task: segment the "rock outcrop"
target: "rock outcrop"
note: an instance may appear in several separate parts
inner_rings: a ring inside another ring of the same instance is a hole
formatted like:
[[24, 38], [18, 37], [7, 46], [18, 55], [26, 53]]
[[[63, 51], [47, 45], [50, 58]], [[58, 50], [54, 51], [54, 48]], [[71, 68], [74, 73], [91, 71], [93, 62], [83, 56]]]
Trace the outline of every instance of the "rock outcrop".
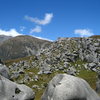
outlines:
[[32, 91], [33, 90], [25, 85], [20, 85], [16, 83], [12, 82], [6, 78], [0, 75], [0, 100], [34, 100], [35, 96], [35, 93]]
[[49, 83], [47, 87], [45, 92], [44, 93], [42, 97], [42, 100], [100, 100], [100, 98], [96, 93], [89, 85], [86, 81], [80, 78], [65, 74], [59, 74], [55, 76]]

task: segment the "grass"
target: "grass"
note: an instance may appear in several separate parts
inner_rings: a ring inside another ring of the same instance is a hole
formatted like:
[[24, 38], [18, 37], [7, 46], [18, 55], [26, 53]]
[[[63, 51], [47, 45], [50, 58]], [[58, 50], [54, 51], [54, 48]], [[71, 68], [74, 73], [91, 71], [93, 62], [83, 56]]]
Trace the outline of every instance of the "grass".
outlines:
[[[25, 74], [24, 73], [24, 75], [20, 75], [20, 77], [16, 79], [13, 80], [17, 82], [18, 82], [23, 79], [25, 75], [26, 74], [28, 74], [33, 80], [33, 76], [37, 75], [39, 76], [38, 77], [38, 81], [30, 81], [30, 80], [25, 83], [23, 83], [30, 87], [32, 88], [33, 85], [38, 85], [40, 89], [38, 90], [37, 88], [33, 89], [35, 91], [36, 95], [35, 100], [40, 100], [43, 93], [49, 81], [56, 75], [60, 73], [64, 73], [63, 70], [61, 70], [55, 71], [51, 74], [46, 75], [46, 74], [39, 75], [38, 74], [39, 70], [36, 66], [35, 66], [31, 68], [27, 70], [28, 69], [24, 69]], [[84, 67], [84, 64], [87, 63], [78, 59], [76, 62], [69, 63], [72, 65], [70, 66], [76, 66], [74, 67], [78, 70], [80, 70], [79, 74], [75, 75], [82, 78], [86, 80], [94, 90], [96, 86], [95, 84], [96, 82], [96, 78], [97, 74], [95, 72], [88, 70], [87, 71]], [[24, 57], [26, 58], [21, 58], [16, 60], [12, 60], [6, 61], [6, 63], [8, 66], [12, 64], [13, 62], [17, 62], [16, 63], [20, 61], [27, 60], [25, 61], [31, 62], [31, 60], [35, 60], [35, 57]], [[64, 65], [63, 63], [65, 62], [59, 62], [59, 64], [63, 66]], [[77, 65], [80, 65], [80, 67], [77, 67]], [[43, 86], [44, 86], [44, 88], [40, 88]], [[29, 73], [31, 72], [32, 74]]]
[[13, 64], [13, 63], [17, 63], [21, 61], [26, 61], [30, 63], [35, 60], [37, 59], [35, 55], [34, 56], [30, 56], [21, 58], [8, 60], [4, 61], [4, 64], [7, 66], [9, 66]]
[[77, 75], [77, 76], [82, 78], [88, 82], [93, 89], [97, 88], [96, 87], [96, 83], [95, 85], [96, 81], [96, 76], [97, 76], [96, 72], [84, 70], [81, 70], [79, 75]]
[[[79, 74], [75, 75], [77, 76], [81, 78], [82, 78], [88, 82], [93, 89], [97, 88], [96, 87], [96, 82], [97, 78], [96, 80], [97, 73], [93, 71], [89, 70], [87, 70], [84, 68], [84, 64], [86, 64], [86, 62], [84, 61], [82, 61], [78, 59], [76, 62], [70, 63], [72, 64], [70, 65], [75, 66], [75, 69], [76, 67], [76, 70], [80, 70]], [[78, 65], [80, 65], [80, 67], [78, 67], [76, 66], [75, 65], [75, 64]]]

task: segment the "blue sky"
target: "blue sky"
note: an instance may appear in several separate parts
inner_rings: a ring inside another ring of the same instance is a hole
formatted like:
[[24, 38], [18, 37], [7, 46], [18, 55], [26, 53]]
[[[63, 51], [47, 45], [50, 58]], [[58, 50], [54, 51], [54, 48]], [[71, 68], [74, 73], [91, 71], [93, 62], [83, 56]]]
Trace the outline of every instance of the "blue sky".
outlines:
[[9, 35], [16, 36], [21, 34], [28, 35], [32, 35], [37, 37], [46, 38], [51, 40], [55, 40], [59, 37], [80, 37], [94, 35], [100, 35], [100, 0], [0, 0], [0, 35]]

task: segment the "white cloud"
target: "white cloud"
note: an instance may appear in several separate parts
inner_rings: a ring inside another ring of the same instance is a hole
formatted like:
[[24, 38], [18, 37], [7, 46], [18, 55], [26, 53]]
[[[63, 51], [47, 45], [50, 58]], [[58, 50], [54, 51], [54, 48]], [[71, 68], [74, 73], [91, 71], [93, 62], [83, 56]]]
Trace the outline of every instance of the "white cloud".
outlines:
[[38, 33], [42, 31], [42, 28], [39, 26], [34, 27], [36, 28], [31, 29], [30, 33], [34, 33], [34, 32]]
[[22, 32], [27, 28], [25, 26], [20, 26], [20, 31]]
[[44, 40], [51, 41], [51, 42], [54, 41], [47, 38], [40, 37], [33, 35], [32, 34], [33, 37]]
[[26, 19], [37, 24], [41, 25], [45, 25], [50, 23], [53, 17], [53, 14], [51, 13], [46, 13], [44, 17], [44, 19], [40, 19], [27, 16], [25, 16], [25, 20]]
[[7, 31], [5, 30], [0, 29], [0, 35], [13, 36], [13, 37], [15, 36], [22, 35], [15, 30], [17, 29], [11, 29]]
[[89, 29], [78, 29], [74, 30], [74, 33], [80, 35], [81, 37], [94, 35], [92, 31]]

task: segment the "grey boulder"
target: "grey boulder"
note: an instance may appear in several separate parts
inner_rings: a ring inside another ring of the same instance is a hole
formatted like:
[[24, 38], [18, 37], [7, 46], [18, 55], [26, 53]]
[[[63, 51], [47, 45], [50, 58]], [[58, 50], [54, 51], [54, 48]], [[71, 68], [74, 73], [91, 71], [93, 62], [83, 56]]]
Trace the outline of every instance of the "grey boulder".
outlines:
[[89, 85], [86, 81], [80, 78], [73, 76], [65, 74], [60, 74], [56, 75], [49, 83], [48, 86], [45, 91], [41, 99], [44, 100], [100, 100], [100, 98], [96, 93]]
[[34, 100], [35, 94], [32, 90], [32, 89], [25, 85], [20, 85], [11, 81], [4, 77], [0, 75], [0, 100]]
[[9, 73], [9, 69], [4, 65], [0, 64], [0, 75], [1, 75], [9, 79], [10, 77]]
[[99, 73], [98, 78], [96, 84], [96, 92], [100, 94], [100, 75]]

